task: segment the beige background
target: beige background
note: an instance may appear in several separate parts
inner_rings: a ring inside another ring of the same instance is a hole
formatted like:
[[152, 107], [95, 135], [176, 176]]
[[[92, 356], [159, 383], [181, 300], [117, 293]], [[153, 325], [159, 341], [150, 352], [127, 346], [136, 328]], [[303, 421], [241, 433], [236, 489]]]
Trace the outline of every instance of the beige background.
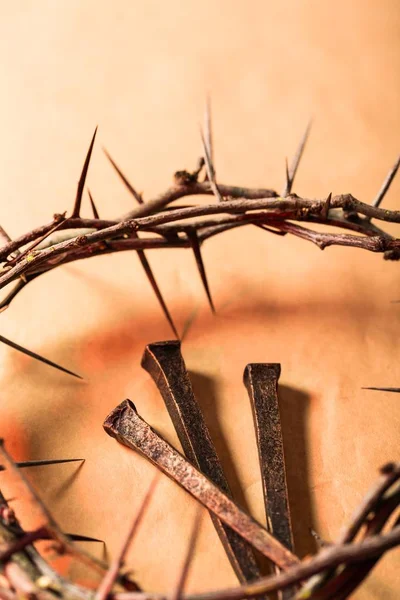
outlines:
[[[198, 129], [207, 90], [212, 94], [217, 169], [220, 182], [282, 188], [285, 156], [292, 156], [309, 116], [315, 117], [313, 132], [293, 191], [310, 198], [349, 191], [364, 201], [371, 201], [400, 149], [400, 10], [397, 0], [314, 2], [304, 0], [251, 2], [216, 0], [155, 2], [51, 0], [0, 2], [1, 93], [0, 98], [0, 223], [14, 236], [49, 220], [53, 213], [71, 209], [82, 162], [96, 123], [100, 131], [88, 179], [102, 217], [124, 214], [133, 204], [100, 150], [105, 145], [147, 200], [170, 184], [174, 170], [194, 167], [200, 151]], [[241, 379], [246, 363], [256, 361], [282, 362], [281, 401], [290, 494], [297, 548], [301, 556], [315, 550], [309, 527], [333, 541], [385, 461], [398, 458], [400, 407], [398, 395], [363, 391], [362, 385], [399, 386], [398, 354], [400, 295], [399, 265], [359, 250], [330, 248], [323, 252], [301, 240], [271, 236], [253, 228], [241, 229], [209, 241], [203, 252], [218, 312], [212, 319], [190, 253], [182, 251], [149, 252], [151, 263], [180, 330], [190, 325], [182, 347], [194, 384], [234, 490], [256, 517], [263, 521], [262, 497], [249, 404]], [[172, 337], [134, 255], [124, 254], [69, 265], [33, 282], [1, 317], [1, 333], [85, 375], [88, 383], [80, 383], [1, 346], [2, 433], [16, 458], [85, 456], [84, 468], [52, 467], [29, 473], [65, 530], [104, 538], [112, 556], [155, 471], [145, 460], [115, 444], [102, 430], [102, 419], [126, 396], [134, 400], [142, 414], [174, 444], [177, 438], [154, 385], [138, 365], [145, 343]], [[128, 559], [140, 583], [150, 591], [173, 589], [193, 518], [194, 502], [164, 477]], [[207, 516], [187, 589], [200, 590], [235, 584], [235, 579]], [[395, 600], [399, 589], [399, 554], [385, 557], [356, 598]], [[385, 204], [397, 208], [400, 183], [396, 181]], [[20, 498], [14, 507], [24, 510]], [[25, 513], [27, 526], [34, 519]]]

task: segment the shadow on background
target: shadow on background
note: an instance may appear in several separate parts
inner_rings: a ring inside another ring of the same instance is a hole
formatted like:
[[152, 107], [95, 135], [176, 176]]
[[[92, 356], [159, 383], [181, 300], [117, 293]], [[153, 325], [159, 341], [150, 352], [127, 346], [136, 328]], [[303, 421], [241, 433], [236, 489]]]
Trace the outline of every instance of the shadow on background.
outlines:
[[195, 396], [199, 404], [211, 437], [223, 467], [234, 500], [249, 512], [249, 508], [244, 495], [236, 467], [224, 437], [221, 426], [217, 408], [218, 404], [216, 398], [217, 393], [215, 383], [212, 379], [197, 372], [189, 371], [189, 375]]
[[278, 391], [280, 414], [283, 438], [289, 501], [296, 554], [303, 558], [306, 554], [315, 553], [316, 549], [315, 541], [310, 531], [314, 522], [314, 515], [309, 482], [309, 468], [307, 450], [306, 426], [309, 404], [309, 395], [303, 391], [283, 385], [278, 385]]
[[[306, 435], [306, 424], [308, 409], [308, 395], [303, 391], [285, 386], [280, 384], [278, 389], [282, 431], [283, 435], [289, 500], [296, 553], [302, 557], [316, 551], [315, 541], [310, 531], [314, 521], [312, 502], [309, 489], [308, 465]], [[229, 483], [234, 499], [249, 512], [249, 508], [246, 502], [235, 465], [221, 429], [217, 407], [215, 384], [213, 380], [199, 373], [189, 372], [194, 392], [200, 406], [218, 455], [221, 459], [226, 477]], [[255, 435], [252, 430], [248, 435]]]
[[[308, 409], [308, 395], [301, 390], [279, 385], [279, 400], [286, 466], [289, 500], [296, 551], [301, 557], [316, 551], [315, 541], [309, 530], [313, 527], [313, 508], [309, 488], [307, 448], [306, 439], [306, 424]], [[231, 488], [233, 496], [238, 503], [248, 510], [235, 465], [224, 438], [221, 428], [218, 414], [216, 398], [216, 389], [213, 380], [199, 373], [189, 372], [190, 377], [195, 395], [199, 403], [219, 457], [223, 457], [223, 467]]]

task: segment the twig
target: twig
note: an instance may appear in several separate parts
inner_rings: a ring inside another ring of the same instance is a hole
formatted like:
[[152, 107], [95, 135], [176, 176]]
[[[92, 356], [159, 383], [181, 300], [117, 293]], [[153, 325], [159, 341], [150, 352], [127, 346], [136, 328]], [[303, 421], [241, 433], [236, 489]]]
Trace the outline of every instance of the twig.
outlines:
[[193, 558], [195, 547], [199, 532], [201, 518], [202, 514], [200, 506], [197, 506], [196, 514], [191, 534], [189, 540], [188, 547], [184, 562], [182, 568], [175, 591], [172, 596], [172, 600], [180, 600], [183, 592]]
[[159, 479], [158, 474], [156, 474], [151, 484], [131, 525], [122, 544], [118, 554], [111, 564], [108, 570], [98, 588], [95, 595], [95, 600], [105, 600], [111, 591], [130, 545], [141, 523], [149, 505]]

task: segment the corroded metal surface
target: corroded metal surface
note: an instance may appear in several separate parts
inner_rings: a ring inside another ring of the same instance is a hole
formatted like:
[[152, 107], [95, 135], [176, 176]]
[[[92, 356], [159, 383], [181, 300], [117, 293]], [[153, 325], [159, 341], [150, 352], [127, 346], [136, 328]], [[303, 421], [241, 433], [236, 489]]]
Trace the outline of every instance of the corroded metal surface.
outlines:
[[248, 364], [244, 373], [244, 382], [250, 398], [254, 421], [262, 481], [266, 515], [269, 529], [278, 540], [290, 550], [293, 551], [293, 539], [288, 498], [284, 452], [277, 391], [277, 387], [281, 369], [279, 364], [272, 363]]
[[261, 525], [240, 508], [209, 479], [204, 475], [158, 434], [139, 416], [133, 403], [129, 400], [125, 400], [110, 413], [103, 425], [106, 432], [123, 444], [138, 451], [147, 458], [167, 475], [178, 483], [206, 507], [274, 563], [283, 569], [299, 563], [299, 559], [288, 550]]
[[[178, 341], [169, 341], [151, 344], [146, 347], [142, 360], [142, 366], [152, 377], [162, 396], [173, 423], [186, 457], [205, 475], [217, 485], [227, 496], [232, 497], [231, 492], [199, 405], [195, 397]], [[214, 514], [210, 513], [215, 527], [233, 568], [239, 580], [243, 583], [258, 578], [260, 574], [252, 549], [238, 534], [225, 524]]]

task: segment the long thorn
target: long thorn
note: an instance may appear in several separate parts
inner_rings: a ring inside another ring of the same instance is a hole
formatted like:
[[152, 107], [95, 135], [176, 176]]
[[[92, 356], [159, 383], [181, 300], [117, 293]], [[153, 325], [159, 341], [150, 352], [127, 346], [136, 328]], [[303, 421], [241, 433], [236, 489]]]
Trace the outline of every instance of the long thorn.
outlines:
[[68, 374], [79, 379], [84, 379], [81, 376], [43, 357], [38, 354], [31, 351], [0, 335], [0, 342], [1, 342], [24, 354], [41, 362]]
[[39, 466], [44, 466], [56, 464], [61, 464], [73, 462], [83, 462], [86, 460], [82, 458], [71, 458], [67, 459], [54, 459], [40, 460], [36, 460], [17, 462], [16, 465], [20, 468], [32, 467]]
[[210, 290], [202, 256], [199, 242], [197, 232], [193, 229], [186, 232], [191, 243], [197, 266], [208, 300], [212, 313], [216, 313], [215, 308], [212, 298]]
[[81, 534], [64, 533], [64, 535], [68, 537], [71, 541], [86, 542], [96, 542], [104, 544], [104, 540], [88, 536], [80, 535]]
[[96, 127], [85, 159], [85, 160], [80, 178], [78, 184], [77, 193], [74, 206], [71, 217], [76, 218], [80, 216], [80, 211], [82, 199], [83, 192], [87, 174], [90, 162], [92, 152], [98, 128]]
[[118, 554], [111, 564], [108, 570], [100, 584], [95, 595], [95, 600], [105, 600], [111, 591], [130, 545], [139, 527], [148, 508], [159, 480], [159, 473], [156, 473], [135, 516], [131, 526], [128, 531]]
[[305, 146], [311, 130], [312, 120], [310, 120], [303, 135], [301, 139], [298, 147], [291, 164], [289, 171], [288, 170], [289, 179], [284, 190], [283, 197], [287, 196], [291, 192], [294, 181], [298, 168], [301, 159], [304, 151]]
[[210, 186], [214, 194], [219, 202], [223, 202], [223, 198], [216, 183], [215, 178], [215, 174], [211, 158], [209, 155], [208, 149], [206, 144], [202, 130], [200, 130], [201, 137], [203, 145], [204, 153], [205, 164], [209, 181]]
[[205, 142], [208, 154], [210, 161], [212, 172], [212, 177], [215, 181], [215, 177], [214, 156], [213, 140], [212, 129], [211, 104], [210, 97], [207, 95], [206, 101], [204, 121]]
[[98, 211], [94, 201], [91, 193], [89, 189], [88, 188], [88, 193], [91, 206], [94, 218], [96, 219], [100, 219]]
[[382, 185], [377, 195], [372, 204], [372, 206], [378, 208], [383, 200], [391, 185], [391, 184], [395, 177], [400, 166], [400, 155], [397, 160], [389, 172]]
[[378, 391], [391, 392], [396, 393], [400, 393], [400, 388], [384, 387], [362, 387], [362, 389], [369, 390]]
[[138, 250], [137, 253], [139, 259], [160, 305], [169, 324], [173, 332], [177, 339], [179, 339], [179, 335], [168, 308], [165, 302], [152, 270], [145, 254], [144, 250]]
[[129, 191], [134, 197], [139, 204], [143, 204], [144, 202], [141, 196], [131, 184], [115, 162], [105, 148], [103, 148], [104, 153], [116, 171], [122, 181]]
[[172, 596], [172, 600], [180, 600], [183, 591], [186, 583], [189, 571], [193, 558], [197, 540], [199, 534], [201, 517], [202, 515], [201, 506], [197, 506], [195, 518], [191, 533], [187, 550], [185, 558], [176, 588]]

